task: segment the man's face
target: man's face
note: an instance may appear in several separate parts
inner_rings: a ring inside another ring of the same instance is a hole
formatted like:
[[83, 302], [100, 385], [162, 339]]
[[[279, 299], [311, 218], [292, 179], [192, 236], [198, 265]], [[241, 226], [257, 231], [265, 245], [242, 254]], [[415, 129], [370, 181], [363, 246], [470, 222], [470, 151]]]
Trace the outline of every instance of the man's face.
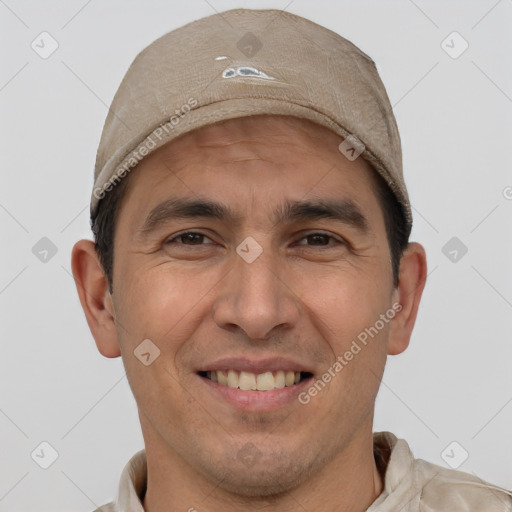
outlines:
[[[119, 344], [130, 384], [137, 402], [147, 451], [153, 450], [226, 489], [246, 495], [290, 489], [322, 469], [365, 433], [371, 432], [374, 403], [386, 359], [391, 322], [387, 322], [363, 345], [360, 340], [349, 361], [344, 355], [358, 335], [375, 324], [392, 306], [395, 299], [389, 251], [383, 216], [374, 190], [373, 171], [362, 157], [350, 162], [337, 148], [341, 138], [326, 129], [305, 121], [277, 116], [260, 116], [229, 121], [193, 132], [154, 152], [134, 170], [118, 217], [114, 251], [113, 303]], [[133, 353], [146, 338], [160, 350], [160, 355], [147, 367]], [[338, 204], [338, 218], [319, 214], [318, 208], [299, 208], [302, 203]], [[307, 390], [330, 369], [331, 380], [314, 393]], [[185, 201], [216, 203], [217, 207], [183, 207]], [[257, 384], [264, 388], [279, 386], [271, 390], [245, 390], [230, 386], [252, 387]], [[300, 372], [301, 380], [289, 386], [296, 375], [286, 377], [286, 372]], [[230, 385], [220, 384], [218, 371], [226, 373]], [[339, 355], [343, 358], [342, 369], [334, 365]]]

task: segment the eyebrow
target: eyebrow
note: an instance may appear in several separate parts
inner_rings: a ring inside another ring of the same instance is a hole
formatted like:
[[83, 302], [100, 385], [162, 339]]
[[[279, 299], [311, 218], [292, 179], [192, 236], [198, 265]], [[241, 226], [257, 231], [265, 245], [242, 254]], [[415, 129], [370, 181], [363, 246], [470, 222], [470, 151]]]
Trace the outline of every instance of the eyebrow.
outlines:
[[[329, 200], [317, 199], [304, 201], [287, 201], [273, 212], [273, 217], [276, 224], [289, 222], [318, 220], [323, 219], [332, 219], [358, 229], [363, 235], [369, 231], [369, 222], [355, 203], [349, 199]], [[166, 222], [175, 219], [191, 219], [208, 218], [230, 223], [236, 226], [240, 225], [243, 217], [228, 206], [211, 200], [203, 199], [172, 198], [159, 204], [148, 214], [140, 231], [141, 234], [146, 235], [158, 228]]]

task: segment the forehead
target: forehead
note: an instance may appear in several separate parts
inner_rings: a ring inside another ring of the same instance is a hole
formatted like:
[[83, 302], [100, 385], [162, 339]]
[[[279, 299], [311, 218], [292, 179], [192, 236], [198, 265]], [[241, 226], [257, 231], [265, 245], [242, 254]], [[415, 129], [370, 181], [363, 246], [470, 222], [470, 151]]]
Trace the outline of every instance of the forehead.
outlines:
[[309, 121], [288, 116], [261, 115], [234, 119], [207, 126], [186, 134], [153, 152], [140, 163], [130, 176], [130, 186], [122, 205], [135, 203], [139, 210], [165, 200], [169, 194], [192, 197], [196, 194], [213, 196], [217, 199], [243, 204], [251, 197], [252, 202], [268, 203], [273, 196], [277, 201], [287, 196], [296, 200], [307, 194], [312, 197], [341, 196], [358, 200], [365, 196], [375, 202], [376, 198], [374, 191], [375, 171], [362, 157], [350, 162], [337, 148], [343, 138], [325, 127]]
[[229, 145], [240, 143], [264, 143], [270, 141], [278, 142], [284, 140], [289, 144], [299, 147], [320, 144], [324, 146], [338, 144], [341, 138], [335, 133], [323, 126], [308, 120], [291, 116], [275, 115], [258, 115], [231, 119], [206, 126], [188, 133], [167, 145], [167, 153], [179, 152], [187, 147], [196, 146], [207, 150], [220, 145], [229, 152]]

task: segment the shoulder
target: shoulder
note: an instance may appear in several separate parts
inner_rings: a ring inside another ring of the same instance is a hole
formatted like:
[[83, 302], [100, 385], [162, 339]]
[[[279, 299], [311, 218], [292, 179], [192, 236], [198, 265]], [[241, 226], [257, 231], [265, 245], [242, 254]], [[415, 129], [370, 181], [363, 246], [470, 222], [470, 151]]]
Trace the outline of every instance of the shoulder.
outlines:
[[93, 512], [116, 512], [115, 505], [112, 501], [111, 503], [106, 504], [94, 510]]
[[484, 510], [488, 512], [512, 512], [512, 496], [510, 492], [497, 486], [491, 484], [471, 474], [439, 466], [417, 458], [414, 463], [414, 471], [421, 488], [421, 505], [428, 510], [462, 510], [469, 512], [479, 512]]
[[[388, 506], [399, 504], [407, 511], [424, 512], [428, 511], [445, 512], [512, 512], [512, 493], [489, 483], [471, 474], [440, 466], [414, 457], [406, 441], [398, 438], [389, 432], [374, 433], [374, 452], [379, 469], [384, 475], [384, 490], [376, 505]], [[387, 511], [388, 509], [376, 508], [371, 510]]]

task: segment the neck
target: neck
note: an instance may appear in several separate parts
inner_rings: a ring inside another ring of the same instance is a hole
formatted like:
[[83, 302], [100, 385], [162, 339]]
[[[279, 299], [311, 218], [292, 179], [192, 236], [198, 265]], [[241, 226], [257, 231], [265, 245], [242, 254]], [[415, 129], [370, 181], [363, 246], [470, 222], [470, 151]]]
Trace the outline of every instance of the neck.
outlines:
[[331, 460], [303, 482], [298, 482], [296, 487], [270, 496], [242, 496], [234, 494], [222, 488], [222, 481], [214, 482], [195, 470], [173, 450], [154, 432], [145, 432], [146, 455], [148, 468], [148, 485], [143, 504], [145, 512], [172, 512], [176, 511], [201, 512], [235, 512], [241, 509], [249, 511], [265, 508], [266, 512], [295, 512], [298, 508], [312, 512], [340, 511], [365, 512], [383, 490], [383, 476], [379, 474], [373, 454], [373, 438], [371, 425], [363, 431], [357, 432], [346, 446]]

